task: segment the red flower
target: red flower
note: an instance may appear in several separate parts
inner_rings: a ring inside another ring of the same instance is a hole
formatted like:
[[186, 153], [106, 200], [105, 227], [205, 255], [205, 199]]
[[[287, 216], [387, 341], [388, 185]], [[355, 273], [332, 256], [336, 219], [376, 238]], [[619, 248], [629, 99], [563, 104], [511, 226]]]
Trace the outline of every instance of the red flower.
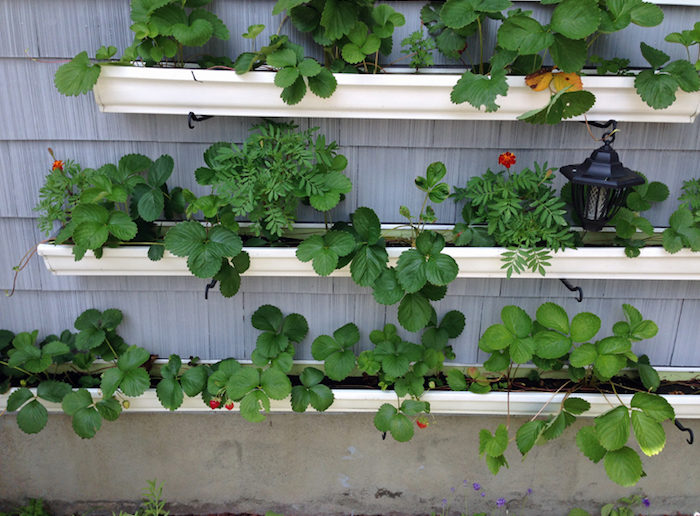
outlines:
[[64, 163], [63, 161], [59, 160], [54, 160], [52, 167], [52, 171], [54, 171], [58, 169], [62, 171], [63, 171]]
[[421, 418], [416, 421], [417, 426], [422, 429], [423, 429], [427, 428], [429, 423], [427, 421], [425, 418]]
[[221, 402], [217, 399], [211, 399], [209, 403], [209, 405], [211, 408], [212, 409], [216, 409], [220, 407], [221, 406]]
[[498, 159], [498, 163], [504, 166], [508, 169], [516, 163], [516, 156], [510, 152], [505, 152], [500, 154]]
[[234, 403], [230, 401], [231, 402], [229, 402], [225, 404], [225, 408], [230, 411], [231, 410], [234, 408]]

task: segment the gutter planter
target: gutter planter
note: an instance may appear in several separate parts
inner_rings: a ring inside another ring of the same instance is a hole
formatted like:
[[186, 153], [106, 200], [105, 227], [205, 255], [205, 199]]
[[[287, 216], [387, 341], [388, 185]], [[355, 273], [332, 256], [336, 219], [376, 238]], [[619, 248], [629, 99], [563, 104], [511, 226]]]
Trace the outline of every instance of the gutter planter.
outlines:
[[[567, 249], [554, 253], [550, 266], [546, 268], [546, 278], [595, 279], [696, 280], [700, 280], [700, 255], [687, 249], [669, 255], [662, 247], [643, 247], [639, 257], [627, 258], [622, 247], [586, 247], [577, 249]], [[75, 261], [71, 245], [40, 244], [36, 252], [42, 256], [47, 269], [56, 275], [89, 276], [192, 276], [186, 265], [186, 258], [177, 257], [166, 251], [163, 258], [158, 261], [151, 261], [147, 256], [148, 246], [126, 246], [115, 248], [104, 248], [102, 258], [96, 259], [90, 250], [81, 261]], [[297, 277], [318, 277], [314, 271], [311, 262], [301, 262], [296, 257], [296, 248], [277, 248], [252, 247], [243, 249], [251, 255], [251, 266], [244, 276]], [[507, 278], [506, 272], [502, 267], [501, 255], [506, 248], [448, 247], [442, 251], [455, 259], [459, 267], [458, 278]], [[387, 247], [391, 265], [395, 265], [399, 255], [408, 248], [402, 247]], [[331, 273], [332, 277], [350, 277], [349, 266]], [[523, 278], [543, 278], [537, 273], [526, 271], [512, 277]]]
[[[288, 106], [280, 99], [280, 88], [274, 85], [274, 73], [258, 71], [239, 75], [233, 71], [174, 68], [155, 68], [120, 66], [103, 66], [94, 90], [96, 102], [102, 112], [186, 115], [191, 112], [201, 115], [230, 116], [389, 119], [464, 120], [514, 120], [527, 111], [547, 105], [550, 98], [550, 91], [533, 92], [526, 84], [522, 76], [508, 76], [509, 91], [506, 97], [498, 97], [496, 102], [501, 108], [495, 112], [485, 112], [466, 103], [454, 105], [450, 100], [450, 93], [460, 74], [434, 73], [335, 74], [339, 87], [329, 99], [323, 99], [309, 93], [296, 105]], [[700, 109], [700, 92], [688, 93], [678, 90], [675, 104], [663, 110], [655, 110], [641, 100], [634, 89], [634, 77], [602, 76], [583, 76], [584, 88], [596, 96], [596, 103], [586, 115], [590, 119], [638, 122], [692, 123]], [[569, 120], [584, 120], [582, 115]]]
[[[556, 414], [564, 397], [563, 393], [555, 394], [548, 392], [493, 392], [486, 394], [479, 394], [468, 392], [440, 392], [432, 391], [423, 395], [420, 400], [430, 402], [431, 414], [452, 415], [506, 415], [510, 406], [510, 415], [534, 416], [546, 405], [540, 414], [545, 415]], [[332, 389], [335, 401], [324, 413], [375, 413], [383, 403], [397, 404], [397, 397], [393, 391], [350, 389]], [[124, 413], [147, 413], [172, 412], [162, 406], [157, 397], [155, 389], [148, 389], [142, 396], [133, 398], [118, 395], [119, 400], [129, 400], [129, 409], [124, 409]], [[661, 395], [673, 406], [677, 419], [700, 419], [700, 396], [686, 395]], [[583, 398], [591, 404], [591, 409], [581, 415], [583, 417], [595, 417], [619, 405], [620, 402], [615, 395], [591, 394], [576, 393], [576, 397]], [[204, 404], [199, 396], [192, 398], [185, 396], [183, 403], [175, 412], [188, 413], [228, 413], [228, 410], [214, 410]], [[282, 400], [270, 400], [272, 413], [293, 413], [289, 398]], [[41, 401], [50, 413], [62, 413], [61, 404]], [[0, 412], [5, 411], [9, 395], [16, 389], [12, 389], [7, 393], [0, 396]], [[101, 391], [97, 389], [88, 389], [95, 400], [102, 399]], [[631, 394], [621, 394], [620, 398], [628, 407], [632, 398]], [[237, 412], [239, 408], [237, 403], [232, 412]], [[318, 413], [310, 408], [307, 413]]]

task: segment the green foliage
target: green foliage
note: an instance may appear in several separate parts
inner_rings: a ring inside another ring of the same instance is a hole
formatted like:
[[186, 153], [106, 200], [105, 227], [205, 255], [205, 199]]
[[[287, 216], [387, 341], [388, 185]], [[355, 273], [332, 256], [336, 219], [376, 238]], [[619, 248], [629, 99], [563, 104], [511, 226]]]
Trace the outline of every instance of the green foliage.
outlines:
[[[153, 66], [164, 60], [171, 60], [177, 57], [181, 66], [183, 62], [183, 48], [188, 47], [200, 47], [214, 38], [226, 40], [231, 36], [226, 26], [214, 13], [200, 8], [210, 2], [184, 2], [180, 0], [131, 0], [131, 19], [134, 23], [130, 27], [134, 34], [133, 43], [124, 50], [123, 54], [116, 64], [129, 65], [132, 61], [141, 60], [148, 66]], [[54, 84], [60, 93], [70, 96], [86, 93], [92, 89], [98, 80], [102, 66], [112, 64], [112, 59], [118, 51], [115, 46], [103, 46], [96, 51], [95, 58], [98, 62], [93, 62], [86, 51], [80, 52], [69, 62], [59, 67], [54, 78]]]
[[[74, 326], [81, 332], [76, 335], [67, 330], [59, 336], [49, 335], [40, 342], [36, 343], [38, 331], [15, 334], [0, 331], [0, 381], [10, 379], [18, 382], [21, 386], [8, 397], [8, 411], [17, 411], [17, 424], [25, 433], [37, 433], [45, 427], [49, 416], [44, 402], [61, 404], [65, 412], [71, 416], [74, 430], [82, 438], [91, 438], [100, 427], [103, 419], [111, 421], [117, 418], [121, 412], [121, 405], [114, 395], [119, 388], [126, 396], [139, 396], [150, 384], [150, 377], [143, 365], [150, 357], [149, 353], [135, 346], [129, 347], [115, 331], [123, 319], [120, 310], [109, 309], [102, 312], [91, 308], [79, 315]], [[101, 381], [88, 370], [96, 358], [117, 362], [103, 367], [102, 384], [102, 399], [94, 399], [86, 389], [73, 390], [61, 367], [69, 363], [79, 386], [96, 387]], [[36, 387], [35, 392], [28, 387]]]
[[615, 243], [625, 246], [625, 254], [630, 257], [637, 257], [640, 253], [639, 249], [644, 245], [645, 239], [633, 238], [641, 232], [648, 237], [654, 236], [654, 229], [651, 223], [639, 213], [651, 209], [652, 203], [664, 201], [669, 195], [668, 187], [664, 184], [656, 181], [650, 182], [645, 179], [645, 183], [634, 187], [625, 200], [625, 204], [609, 223], [615, 226], [616, 234]]
[[[39, 193], [40, 202], [34, 209], [41, 212], [38, 222], [39, 228], [48, 234], [58, 222], [62, 227], [56, 238], [56, 243], [62, 243], [72, 238], [74, 245], [73, 252], [77, 260], [81, 259], [87, 250], [92, 250], [99, 258], [103, 247], [138, 239], [144, 241], [162, 239], [162, 228], [152, 223], [159, 218], [173, 219], [185, 211], [181, 188], [168, 189], [166, 182], [172, 174], [174, 163], [170, 156], [164, 155], [153, 161], [145, 156], [137, 154], [129, 154], [122, 157], [117, 164], [106, 164], [98, 169], [83, 169], [77, 164], [69, 160], [64, 163], [56, 160]], [[158, 255], [150, 254], [155, 259]]]
[[503, 255], [504, 267], [509, 277], [526, 269], [544, 275], [552, 251], [574, 246], [574, 235], [564, 217], [566, 213], [564, 202], [556, 195], [551, 185], [553, 175], [546, 163], [540, 167], [536, 162], [535, 170], [525, 169], [519, 173], [504, 171], [497, 173], [488, 170], [484, 175], [471, 178], [464, 188], [456, 187], [452, 196], [456, 202], [466, 201], [462, 214], [464, 222], [454, 226], [455, 245], [497, 245], [509, 248]]
[[700, 180], [696, 179], [684, 181], [680, 198], [681, 203], [678, 208], [670, 217], [669, 222], [669, 227], [663, 232], [663, 247], [670, 253], [675, 253], [684, 247], [689, 248], [693, 251], [700, 251]]
[[374, 349], [362, 352], [357, 362], [358, 367], [365, 373], [378, 375], [381, 389], [393, 388], [398, 398], [411, 396], [396, 407], [386, 403], [381, 406], [375, 418], [375, 427], [382, 432], [389, 432], [398, 441], [410, 440], [413, 434], [413, 429], [408, 417], [417, 416], [417, 421], [423, 421], [430, 411], [429, 403], [419, 400], [426, 389], [426, 377], [441, 371], [445, 358], [454, 359], [454, 354], [448, 340], [459, 336], [464, 328], [464, 315], [456, 310], [446, 313], [439, 325], [436, 318], [430, 321], [421, 338], [421, 344], [415, 344], [404, 340], [398, 335], [396, 327], [392, 324], [386, 324], [382, 330], [371, 331], [369, 338], [374, 345]]
[[667, 54], [642, 42], [640, 45], [642, 54], [652, 68], [640, 72], [635, 79], [635, 87], [640, 97], [651, 107], [655, 109], [663, 109], [671, 105], [676, 99], [676, 93], [678, 89], [687, 92], [692, 92], [700, 90], [700, 79], [697, 68], [693, 63], [683, 60], [668, 62], [670, 58]]
[[351, 191], [351, 182], [342, 172], [347, 167], [347, 159], [336, 152], [337, 145], [334, 141], [327, 145], [323, 136], [313, 137], [314, 129], [296, 132], [294, 124], [267, 123], [255, 127], [254, 131], [240, 147], [234, 144], [217, 143], [204, 152], [208, 168], [199, 168], [196, 173], [199, 184], [211, 185], [213, 190], [237, 216], [246, 216], [251, 220], [253, 233], [257, 235], [281, 236], [283, 230], [292, 228], [299, 204], [306, 199], [314, 209], [325, 212], [339, 204], [342, 195]]
[[19, 506], [10, 510], [8, 513], [0, 512], [0, 516], [52, 516], [52, 514], [45, 505], [43, 500], [39, 498], [30, 498], [25, 505]]
[[[238, 74], [266, 65], [276, 69], [275, 84], [282, 88], [281, 99], [292, 106], [302, 100], [308, 89], [321, 98], [331, 97], [338, 84], [332, 72], [377, 72], [380, 68], [378, 60], [379, 54], [389, 55], [393, 46], [392, 35], [395, 27], [405, 25], [405, 17], [386, 4], [376, 5], [373, 0], [362, 0], [355, 2], [328, 0], [312, 0], [302, 1], [278, 0], [273, 9], [273, 14], [286, 13], [297, 31], [311, 34], [315, 42], [323, 47], [326, 66], [322, 66], [313, 58], [305, 57], [301, 46], [290, 42], [286, 35], [275, 34], [271, 36], [269, 44], [256, 51], [243, 53], [236, 59], [235, 68]], [[252, 39], [261, 32], [264, 26], [254, 24], [243, 37]]]
[[434, 64], [434, 60], [432, 52], [436, 47], [435, 40], [429, 36], [424, 36], [422, 29], [413, 32], [407, 37], [402, 40], [401, 45], [408, 48], [400, 52], [411, 58], [409, 66], [416, 69], [429, 67]]
[[[468, 68], [453, 88], [450, 99], [455, 103], [468, 102], [475, 107], [493, 111], [498, 110], [497, 95], [505, 96], [508, 91], [506, 72], [529, 74], [534, 72], [541, 66], [544, 56], [549, 53], [557, 67], [567, 73], [580, 73], [589, 60], [607, 70], [624, 64], [615, 60], [603, 63], [588, 54], [589, 47], [601, 35], [619, 31], [632, 24], [647, 27], [658, 25], [663, 20], [663, 11], [653, 3], [636, 0], [632, 2], [597, 2], [593, 0], [567, 0], [544, 3], [555, 4], [549, 23], [542, 24], [528, 11], [514, 8], [503, 14], [513, 4], [508, 0], [500, 0], [488, 2], [469, 2], [461, 0], [449, 0], [443, 3], [433, 2], [425, 5], [421, 11], [421, 20], [435, 40], [438, 51], [453, 59], [460, 59]], [[557, 88], [547, 106], [521, 115], [519, 119], [538, 124], [553, 124], [588, 111], [596, 100], [591, 93]], [[496, 45], [493, 51], [484, 48], [485, 34], [484, 28], [487, 21], [498, 23]], [[685, 66], [678, 64], [674, 73], [686, 76]], [[487, 55], [492, 56], [488, 62], [483, 57]], [[690, 40], [690, 35], [682, 41]]]
[[[485, 368], [509, 376], [512, 367], [532, 361], [544, 372], [568, 366], [570, 379], [575, 385], [569, 394], [582, 385], [595, 387], [604, 382], [608, 382], [624, 368], [643, 362], [639, 370], [645, 386], [650, 389], [658, 387], [658, 375], [654, 376], [645, 356], [639, 357], [633, 353], [631, 347], [633, 342], [654, 337], [659, 329], [652, 321], [644, 320], [640, 312], [630, 305], [622, 305], [626, 320], [614, 324], [612, 335], [593, 342], [600, 329], [601, 321], [595, 314], [584, 312], [570, 318], [561, 306], [548, 302], [538, 307], [535, 320], [531, 319], [525, 311], [515, 306], [505, 306], [501, 313], [502, 324], [495, 324], [486, 329], [479, 342], [479, 349], [492, 355], [484, 364]], [[576, 437], [577, 445], [584, 455], [596, 463], [602, 460], [609, 478], [620, 485], [627, 486], [636, 484], [643, 474], [641, 461], [637, 453], [626, 445], [633, 431], [641, 452], [650, 456], [658, 454], [664, 448], [666, 437], [660, 422], [674, 418], [673, 409], [664, 398], [651, 393], [639, 392], [633, 396], [629, 407], [622, 404], [597, 417], [593, 426], [582, 427]], [[542, 419], [533, 418], [516, 430], [516, 444], [523, 457], [537, 444], [557, 438], [582, 414], [590, 409], [590, 403], [580, 398], [567, 396], [563, 398], [558, 414]], [[507, 430], [499, 428], [493, 436], [487, 429], [480, 432], [480, 454], [485, 455], [487, 464], [493, 473], [497, 473], [500, 467], [507, 464], [503, 455], [508, 443]], [[455, 373], [451, 373], [450, 385], [466, 389], [466, 382]]]
[[[602, 506], [600, 512], [600, 516], [634, 516], [638, 512], [632, 509], [639, 505], [649, 505], [649, 500], [642, 495], [636, 494], [635, 495], [626, 497], [619, 498], [615, 503], [608, 503]], [[579, 508], [575, 508], [570, 510], [567, 516], [592, 516], [589, 512]]]

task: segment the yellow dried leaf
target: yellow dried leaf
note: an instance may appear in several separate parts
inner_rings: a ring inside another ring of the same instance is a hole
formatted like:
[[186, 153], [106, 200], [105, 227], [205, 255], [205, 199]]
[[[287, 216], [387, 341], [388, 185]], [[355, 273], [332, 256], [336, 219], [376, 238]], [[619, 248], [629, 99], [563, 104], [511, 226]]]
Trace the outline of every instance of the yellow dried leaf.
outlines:
[[535, 91], [542, 91], [546, 89], [549, 85], [553, 78], [553, 73], [551, 72], [551, 68], [543, 68], [531, 74], [530, 74], [525, 77], [525, 81], [528, 86]]
[[570, 86], [571, 86], [567, 91], [571, 92], [574, 91], [581, 91], [583, 88], [581, 77], [575, 73], [567, 73], [559, 72], [553, 74], [553, 86], [556, 91], [560, 91]]

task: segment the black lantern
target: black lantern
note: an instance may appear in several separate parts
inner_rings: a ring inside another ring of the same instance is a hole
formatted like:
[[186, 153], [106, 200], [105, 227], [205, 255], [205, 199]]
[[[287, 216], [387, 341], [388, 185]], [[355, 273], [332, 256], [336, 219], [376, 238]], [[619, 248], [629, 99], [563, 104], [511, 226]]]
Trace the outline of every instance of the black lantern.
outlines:
[[578, 165], [569, 165], [560, 168], [560, 172], [570, 181], [574, 208], [581, 222], [583, 229], [591, 231], [600, 231], [625, 203], [628, 194], [633, 186], [640, 185], [645, 181], [643, 177], [622, 165], [616, 152], [611, 145], [614, 141], [616, 122], [612, 120], [605, 124], [588, 123], [600, 127], [607, 127], [613, 124], [613, 131], [605, 133], [602, 137], [603, 145], [592, 153], [584, 162]]

